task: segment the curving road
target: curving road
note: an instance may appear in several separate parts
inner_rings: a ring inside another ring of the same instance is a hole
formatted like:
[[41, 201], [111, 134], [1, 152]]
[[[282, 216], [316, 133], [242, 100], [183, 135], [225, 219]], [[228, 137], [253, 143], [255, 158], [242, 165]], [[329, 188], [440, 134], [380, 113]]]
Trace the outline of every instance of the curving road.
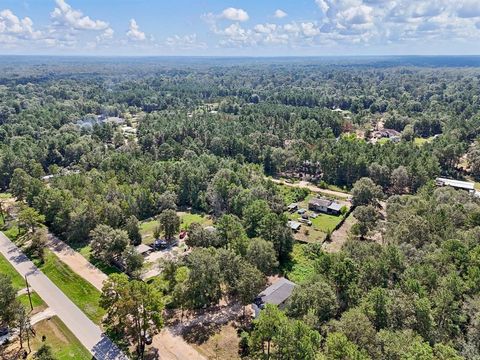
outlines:
[[16, 245], [0, 231], [0, 252], [22, 276], [27, 276], [30, 285], [49, 307], [58, 316], [85, 347], [97, 360], [125, 360], [129, 359], [125, 355], [107, 336], [103, 334], [99, 326], [95, 324], [46, 276], [26, 257]]

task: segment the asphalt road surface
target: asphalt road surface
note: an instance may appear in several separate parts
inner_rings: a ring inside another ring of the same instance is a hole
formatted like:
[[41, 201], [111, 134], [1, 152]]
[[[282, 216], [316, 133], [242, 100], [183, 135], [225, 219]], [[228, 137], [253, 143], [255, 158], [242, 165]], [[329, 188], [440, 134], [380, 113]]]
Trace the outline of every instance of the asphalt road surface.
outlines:
[[23, 254], [20, 249], [0, 231], [0, 251], [3, 255], [22, 276], [27, 276], [30, 285], [35, 291], [57, 315], [92, 355], [99, 360], [124, 360], [128, 359], [123, 353], [101, 330], [99, 326], [94, 323], [46, 276]]

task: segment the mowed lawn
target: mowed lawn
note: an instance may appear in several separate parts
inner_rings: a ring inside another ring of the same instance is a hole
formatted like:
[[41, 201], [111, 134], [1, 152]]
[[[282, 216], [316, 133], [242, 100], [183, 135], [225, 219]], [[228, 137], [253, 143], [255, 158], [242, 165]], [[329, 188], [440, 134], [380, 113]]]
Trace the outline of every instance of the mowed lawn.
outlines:
[[25, 281], [2, 254], [0, 254], [0, 273], [8, 275], [11, 279], [14, 287], [19, 290], [25, 287]]
[[[294, 238], [298, 240], [311, 243], [318, 242], [323, 242], [327, 233], [335, 228], [341, 221], [343, 218], [342, 214], [338, 216], [319, 213], [316, 218], [309, 218], [313, 225], [309, 226], [303, 222], [299, 232], [294, 235]], [[303, 208], [308, 209], [308, 201], [315, 197], [315, 194], [310, 194], [307, 198], [300, 202], [298, 202], [298, 209]], [[299, 221], [302, 217], [296, 212], [292, 213], [287, 213], [288, 218], [291, 220]], [[308, 215], [313, 211], [307, 210]]]
[[[18, 290], [22, 289], [26, 287], [24, 279], [20, 275], [7, 260], [1, 253], [0, 255], [0, 273], [8, 275], [11, 278], [14, 288]], [[38, 294], [32, 291], [31, 296], [33, 308], [44, 307], [45, 304]], [[19, 301], [30, 311], [30, 304], [27, 293], [22, 295], [18, 296]]]
[[[205, 227], [213, 224], [213, 221], [207, 215], [195, 213], [185, 212], [178, 212], [181, 222], [180, 229], [184, 230], [188, 228], [192, 223], [198, 223]], [[154, 233], [156, 228], [159, 224], [158, 219], [153, 219], [151, 220], [144, 221], [139, 225], [140, 233], [142, 237], [142, 242], [146, 244], [151, 244], [154, 240]]]
[[93, 358], [87, 350], [71, 332], [59, 318], [55, 316], [49, 320], [45, 320], [40, 322], [34, 326], [37, 335], [33, 338], [32, 345], [32, 349], [35, 350], [41, 347], [42, 343], [42, 338], [44, 335], [46, 339], [45, 341], [51, 348], [56, 359], [61, 360], [89, 360]]
[[99, 302], [101, 293], [96, 288], [81, 277], [73, 272], [66, 264], [61, 261], [51, 252], [47, 250], [45, 254], [45, 263], [39, 267], [49, 279], [96, 324], [100, 324], [105, 313], [105, 311], [100, 307]]

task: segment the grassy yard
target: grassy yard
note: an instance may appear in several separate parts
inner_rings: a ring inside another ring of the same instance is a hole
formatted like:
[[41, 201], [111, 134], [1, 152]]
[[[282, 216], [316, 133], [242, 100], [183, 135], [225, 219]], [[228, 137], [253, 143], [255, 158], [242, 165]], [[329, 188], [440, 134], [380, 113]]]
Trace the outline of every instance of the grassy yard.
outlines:
[[433, 136], [428, 138], [424, 138], [416, 137], [414, 140], [414, 144], [419, 145], [417, 146], [422, 146], [427, 143], [431, 142], [434, 138]]
[[[213, 222], [207, 215], [195, 213], [185, 212], [178, 212], [181, 222], [180, 229], [187, 229], [191, 223], [197, 222], [204, 226], [209, 226], [213, 224]], [[157, 219], [153, 219], [151, 220], [143, 221], [140, 225], [140, 233], [142, 237], [142, 242], [148, 244], [153, 243], [154, 239], [154, 235], [155, 230], [159, 223]]]
[[54, 254], [49, 251], [46, 251], [45, 256], [45, 263], [39, 267], [49, 279], [74, 303], [93, 321], [97, 324], [100, 324], [105, 312], [99, 305], [100, 296], [100, 292], [83, 278], [76, 274], [65, 264], [57, 258]]
[[92, 256], [92, 251], [91, 247], [88, 243], [87, 245], [72, 245], [72, 248], [78, 252], [88, 261], [104, 273], [108, 275], [115, 273], [121, 273], [118, 269], [114, 267], [104, 263], [96, 259]]
[[[20, 275], [10, 264], [4, 256], [0, 253], [0, 273], [6, 274], [11, 278], [13, 286], [18, 290], [25, 288], [25, 281]], [[34, 308], [40, 307], [44, 307], [45, 303], [43, 301], [40, 296], [33, 292], [31, 295], [32, 300], [32, 304]], [[28, 295], [24, 294], [19, 296], [18, 298], [25, 307], [30, 310], [30, 305]]]
[[32, 349], [37, 350], [42, 344], [42, 337], [46, 336], [46, 343], [51, 346], [55, 358], [59, 360], [89, 360], [93, 358], [87, 350], [70, 331], [59, 318], [55, 316], [49, 320], [45, 320], [40, 322], [34, 326], [36, 332], [36, 336], [32, 342]]
[[300, 284], [305, 282], [309, 280], [314, 274], [314, 260], [310, 258], [307, 254], [309, 245], [305, 244], [295, 243], [293, 249], [291, 256], [291, 260], [285, 266], [284, 270], [288, 278], [295, 283]]
[[0, 193], [0, 200], [3, 200], [11, 198], [13, 196], [9, 193]]
[[14, 287], [19, 290], [25, 287], [25, 280], [18, 273], [2, 254], [0, 254], [0, 273], [5, 274], [7, 274], [11, 279]]
[[[40, 297], [39, 295], [33, 292], [34, 293], [31, 293], [32, 304], [35, 311], [42, 310], [38, 308], [44, 308], [48, 307], [46, 305]], [[29, 299], [27, 294], [23, 294], [23, 295], [18, 296], [18, 300], [24, 305], [24, 307], [30, 310], [30, 304]]]
[[[312, 218], [308, 219], [313, 223], [310, 227], [303, 223], [299, 232], [294, 235], [295, 239], [311, 243], [323, 242], [327, 233], [333, 230], [342, 219], [341, 215], [337, 216], [333, 215], [323, 214], [320, 213], [316, 218]], [[314, 197], [315, 197], [315, 194], [311, 194], [302, 201], [298, 203], [298, 207], [308, 209], [308, 201]], [[289, 220], [293, 220], [297, 221], [302, 217], [297, 212], [293, 213], [287, 213]], [[311, 210], [306, 212], [310, 214]]]

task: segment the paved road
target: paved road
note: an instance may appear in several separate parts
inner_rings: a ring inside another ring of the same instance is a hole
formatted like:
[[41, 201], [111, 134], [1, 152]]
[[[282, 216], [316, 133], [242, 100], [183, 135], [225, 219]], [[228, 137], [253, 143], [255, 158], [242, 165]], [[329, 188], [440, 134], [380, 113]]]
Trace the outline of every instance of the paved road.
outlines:
[[27, 275], [29, 283], [34, 290], [57, 315], [78, 339], [90, 352], [97, 360], [124, 360], [128, 359], [110, 339], [102, 333], [101, 329], [95, 324], [69, 299], [64, 294], [51, 280], [47, 277], [22, 253], [18, 247], [14, 244], [0, 231], [0, 251], [22, 276]]

